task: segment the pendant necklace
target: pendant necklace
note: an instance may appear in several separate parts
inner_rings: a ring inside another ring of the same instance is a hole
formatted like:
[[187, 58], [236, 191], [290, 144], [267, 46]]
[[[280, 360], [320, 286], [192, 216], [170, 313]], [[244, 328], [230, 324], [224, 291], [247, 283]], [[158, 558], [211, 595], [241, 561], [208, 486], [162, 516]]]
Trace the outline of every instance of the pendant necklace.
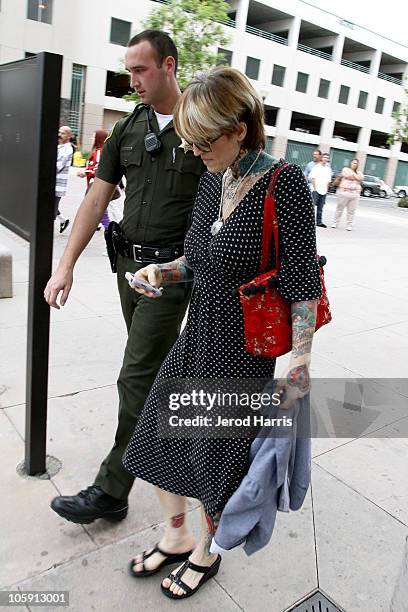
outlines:
[[[222, 184], [220, 204], [218, 218], [211, 226], [211, 235], [216, 236], [222, 227], [224, 222], [222, 218], [223, 203], [225, 186], [226, 172], [225, 172], [222, 179]], [[231, 196], [231, 200], [234, 198], [240, 185], [250, 172], [254, 166], [258, 159], [262, 150], [260, 149], [255, 159], [251, 165], [242, 177], [238, 181], [236, 186]]]

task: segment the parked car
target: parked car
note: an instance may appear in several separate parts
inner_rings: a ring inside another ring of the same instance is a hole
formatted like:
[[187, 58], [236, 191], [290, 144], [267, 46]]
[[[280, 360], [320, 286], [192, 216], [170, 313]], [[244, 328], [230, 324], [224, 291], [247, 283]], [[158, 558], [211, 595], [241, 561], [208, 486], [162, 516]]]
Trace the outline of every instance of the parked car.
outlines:
[[380, 197], [387, 198], [388, 198], [395, 194], [393, 194], [393, 190], [382, 180], [381, 181], [381, 186]]
[[381, 196], [381, 191], [384, 191], [382, 187], [382, 180], [378, 177], [370, 175], [364, 175], [362, 183], [362, 187], [361, 194], [365, 197], [370, 197], [374, 195]]
[[393, 190], [394, 192], [399, 198], [406, 197], [408, 196], [408, 185], [402, 185], [398, 186], [395, 186]]

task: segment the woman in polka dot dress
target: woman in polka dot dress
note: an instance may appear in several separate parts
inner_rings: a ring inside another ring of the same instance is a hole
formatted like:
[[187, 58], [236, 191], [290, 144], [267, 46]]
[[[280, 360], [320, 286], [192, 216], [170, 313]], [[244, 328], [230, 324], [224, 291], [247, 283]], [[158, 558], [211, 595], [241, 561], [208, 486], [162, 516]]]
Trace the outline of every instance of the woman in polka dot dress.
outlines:
[[[243, 319], [239, 299], [232, 290], [259, 274], [261, 251], [264, 201], [272, 173], [279, 163], [264, 152], [265, 139], [262, 102], [248, 80], [237, 69], [218, 67], [193, 79], [176, 106], [174, 121], [185, 147], [191, 147], [195, 155], [200, 155], [208, 170], [201, 179], [194, 209], [192, 225], [185, 242], [185, 255], [172, 263], [146, 266], [135, 275], [157, 287], [168, 283], [194, 279], [194, 287], [186, 326], [162, 366], [123, 459], [126, 469], [134, 475], [155, 485], [166, 523], [165, 533], [159, 544], [131, 560], [130, 571], [136, 577], [150, 576], [165, 565], [185, 561], [162, 582], [161, 589], [166, 596], [180, 599], [190, 596], [218, 571], [221, 557], [210, 553], [210, 546], [221, 511], [247, 472], [248, 453], [252, 440], [247, 438], [211, 438], [199, 428], [190, 436], [180, 438], [160, 436], [160, 415], [169, 414], [169, 400], [165, 406], [161, 389], [165, 382], [177, 379], [243, 379], [270, 378], [274, 376], [275, 360], [245, 353]], [[276, 184], [275, 195], [279, 227], [281, 260], [279, 287], [281, 294], [292, 302], [293, 342], [290, 364], [283, 376], [286, 402], [302, 396], [308, 391], [310, 353], [315, 323], [316, 304], [321, 291], [316, 252], [314, 213], [309, 190], [300, 168], [291, 164], [281, 171]], [[200, 540], [196, 545], [186, 523], [186, 496], [201, 500], [202, 531]], [[143, 293], [153, 298], [153, 293], [139, 289]]]

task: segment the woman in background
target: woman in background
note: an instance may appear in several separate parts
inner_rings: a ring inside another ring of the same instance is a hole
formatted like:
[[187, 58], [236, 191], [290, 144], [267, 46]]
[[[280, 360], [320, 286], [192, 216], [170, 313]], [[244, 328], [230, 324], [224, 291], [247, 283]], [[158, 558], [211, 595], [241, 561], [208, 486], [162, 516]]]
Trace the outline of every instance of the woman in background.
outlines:
[[347, 208], [347, 221], [346, 228], [348, 231], [352, 231], [353, 220], [358, 203], [361, 191], [361, 185], [363, 178], [363, 174], [358, 171], [359, 159], [352, 159], [348, 167], [344, 167], [341, 174], [341, 180], [336, 192], [337, 198], [337, 205], [333, 222], [332, 228], [338, 228], [344, 208]]
[[[108, 135], [108, 131], [103, 129], [95, 131], [93, 138], [92, 147], [86, 166], [85, 171], [78, 172], [78, 176], [82, 177], [86, 177], [87, 183], [86, 193], [89, 191], [94, 181], [98, 167], [104, 143]], [[102, 225], [106, 230], [111, 220], [118, 222], [122, 219], [122, 215], [115, 204], [111, 201], [104, 213], [101, 222]], [[120, 192], [117, 187], [113, 195], [113, 200], [120, 196]], [[102, 227], [98, 226], [98, 230]]]

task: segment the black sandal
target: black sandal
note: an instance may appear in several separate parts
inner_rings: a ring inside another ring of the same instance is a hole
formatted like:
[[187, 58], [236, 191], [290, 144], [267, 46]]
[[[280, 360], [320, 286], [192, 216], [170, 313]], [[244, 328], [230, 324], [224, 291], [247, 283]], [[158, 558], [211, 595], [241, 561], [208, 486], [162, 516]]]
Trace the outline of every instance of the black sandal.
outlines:
[[[191, 596], [207, 581], [216, 575], [219, 569], [221, 561], [221, 557], [220, 554], [211, 566], [200, 566], [192, 563], [188, 558], [175, 574], [170, 574], [166, 577], [185, 591], [185, 594], [177, 595], [170, 591], [170, 587], [167, 588], [161, 585], [162, 592], [168, 597], [172, 599], [183, 599]], [[198, 583], [195, 588], [191, 588], [181, 580], [181, 578], [188, 568], [189, 569], [203, 574], [203, 576]]]
[[[167, 553], [160, 549], [157, 543], [150, 552], [143, 551], [141, 562], [136, 562], [136, 558], [131, 560], [129, 566], [129, 570], [131, 575], [135, 577], [147, 577], [157, 573], [163, 567], [171, 564], [175, 564], [181, 561], [185, 561], [189, 557], [192, 552], [191, 550], [187, 552], [179, 554]], [[150, 570], [146, 570], [144, 564], [145, 560], [157, 552], [164, 556], [166, 558], [154, 569]], [[143, 570], [138, 572], [134, 570], [134, 565], [138, 564], [138, 563], [142, 563]]]

